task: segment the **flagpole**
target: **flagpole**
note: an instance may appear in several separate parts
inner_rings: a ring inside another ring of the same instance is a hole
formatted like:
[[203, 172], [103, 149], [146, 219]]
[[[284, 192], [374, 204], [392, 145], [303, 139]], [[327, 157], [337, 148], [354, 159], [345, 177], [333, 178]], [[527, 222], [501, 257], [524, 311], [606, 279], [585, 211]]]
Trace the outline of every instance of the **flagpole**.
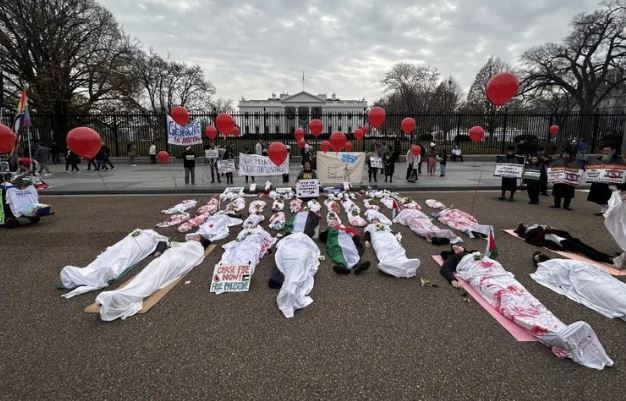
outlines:
[[35, 165], [32, 158], [31, 146], [30, 131], [30, 123], [28, 127], [27, 127], [28, 147], [28, 151], [30, 162], [30, 168], [29, 170], [31, 178], [34, 174]]

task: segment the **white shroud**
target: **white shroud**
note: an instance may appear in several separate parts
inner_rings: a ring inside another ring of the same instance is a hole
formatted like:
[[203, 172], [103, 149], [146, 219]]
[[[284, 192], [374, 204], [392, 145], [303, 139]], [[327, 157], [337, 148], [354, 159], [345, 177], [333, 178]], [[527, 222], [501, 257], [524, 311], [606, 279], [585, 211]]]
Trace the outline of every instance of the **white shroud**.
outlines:
[[556, 292], [584, 305], [609, 318], [620, 318], [626, 321], [626, 284], [618, 280], [603, 269], [580, 261], [568, 259], [552, 259], [538, 264], [537, 271], [530, 275], [535, 281]]
[[606, 366], [612, 366], [613, 362], [606, 353], [592, 328], [585, 322], [580, 321], [566, 325], [555, 316], [514, 278], [513, 274], [507, 271], [496, 261], [487, 257], [475, 259], [473, 254], [468, 254], [460, 261], [457, 267], [457, 277], [469, 283], [493, 308], [550, 347], [555, 355], [562, 358], [570, 358], [581, 365], [596, 369], [602, 369]]
[[236, 239], [223, 245], [224, 252], [219, 263], [226, 264], [250, 264], [251, 268], [251, 274], [254, 274], [256, 267], [261, 259], [276, 241], [271, 235], [261, 227], [257, 226], [256, 228], [244, 229], [238, 234]]
[[159, 242], [168, 241], [168, 238], [157, 233], [153, 230], [138, 230], [132, 232], [115, 244], [109, 247], [87, 266], [83, 268], [74, 266], [65, 266], [60, 273], [60, 280], [64, 287], [73, 290], [61, 296], [68, 298], [109, 286], [108, 282], [115, 279], [126, 270], [154, 252]]
[[304, 233], [294, 233], [287, 236], [278, 242], [275, 258], [277, 268], [284, 274], [284, 281], [280, 290], [277, 296], [277, 303], [279, 308], [286, 318], [290, 318], [294, 316], [294, 311], [305, 307], [311, 304], [313, 300], [309, 295], [313, 288], [314, 282], [314, 276], [318, 269], [319, 264], [320, 250], [312, 239]]
[[106, 291], [99, 294], [96, 298], [96, 302], [100, 307], [100, 315], [102, 320], [111, 321], [119, 318], [124, 319], [137, 313], [142, 309], [143, 300], [158, 290], [165, 287], [182, 275], [187, 273], [204, 260], [204, 247], [197, 241], [191, 240], [183, 243], [172, 243], [170, 248], [165, 251], [161, 256], [153, 260], [124, 287], [113, 291]]
[[415, 276], [420, 265], [420, 260], [416, 258], [412, 259], [407, 258], [405, 249], [403, 248], [398, 239], [387, 225], [379, 223], [369, 225], [365, 228], [365, 232], [369, 232], [371, 236], [371, 242], [379, 262], [378, 266], [380, 270], [395, 277], [408, 278]]
[[[626, 203], [622, 198], [622, 196], [619, 191], [614, 190], [608, 202], [608, 210], [604, 213], [605, 221], [605, 226], [622, 250], [624, 251], [618, 260], [623, 264], [623, 262], [626, 257]], [[623, 267], [618, 265], [618, 268]]]
[[211, 241], [217, 241], [226, 238], [229, 234], [229, 227], [242, 224], [242, 220], [238, 218], [232, 217], [223, 212], [219, 212], [208, 218], [203, 224], [202, 224], [197, 232], [190, 235], [200, 234], [203, 237]]
[[428, 239], [437, 238], [448, 238], [451, 244], [462, 242], [462, 239], [448, 229], [443, 229], [433, 224], [430, 218], [422, 212], [416, 209], [403, 209], [393, 220], [393, 222], [409, 226], [410, 229], [418, 235]]

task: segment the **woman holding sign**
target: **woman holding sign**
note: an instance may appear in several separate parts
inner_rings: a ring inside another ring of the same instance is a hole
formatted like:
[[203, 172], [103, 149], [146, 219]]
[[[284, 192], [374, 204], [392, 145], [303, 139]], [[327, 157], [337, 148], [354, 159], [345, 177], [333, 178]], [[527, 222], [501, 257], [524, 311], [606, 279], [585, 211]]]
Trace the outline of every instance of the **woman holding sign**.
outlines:
[[524, 169], [524, 183], [526, 184], [529, 197], [529, 203], [534, 205], [539, 203], [540, 177], [541, 177], [542, 165], [537, 155], [531, 156], [529, 161], [526, 165]]
[[[513, 201], [513, 197], [517, 189], [517, 178], [502, 177], [501, 182], [501, 196], [498, 200], [507, 200], [505, 195], [506, 191], [510, 191], [510, 196], [508, 197], [508, 201]], [[504, 158], [503, 162], [508, 163], [517, 163], [518, 159], [514, 152], [514, 147], [512, 146], [507, 147], [507, 152]]]
[[296, 183], [300, 180], [317, 179], [316, 173], [312, 169], [311, 162], [308, 160], [306, 160], [303, 165], [303, 169], [298, 175], [296, 181]]

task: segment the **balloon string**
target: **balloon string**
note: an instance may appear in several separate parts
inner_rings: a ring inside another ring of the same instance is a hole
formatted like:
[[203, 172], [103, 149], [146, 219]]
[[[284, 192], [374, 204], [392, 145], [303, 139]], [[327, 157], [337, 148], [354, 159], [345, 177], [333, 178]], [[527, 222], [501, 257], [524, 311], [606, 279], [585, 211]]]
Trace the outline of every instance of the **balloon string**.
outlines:
[[103, 183], [103, 185], [108, 192], [109, 190], [109, 189], [104, 180], [101, 174], [101, 171], [99, 170], [95, 170], [97, 171], [102, 183]]
[[473, 201], [471, 213], [473, 215], [475, 214], [475, 210], [478, 203], [478, 191], [480, 186], [484, 164], [484, 159], [481, 164], [481, 165], [478, 182], [477, 183], [473, 198]]

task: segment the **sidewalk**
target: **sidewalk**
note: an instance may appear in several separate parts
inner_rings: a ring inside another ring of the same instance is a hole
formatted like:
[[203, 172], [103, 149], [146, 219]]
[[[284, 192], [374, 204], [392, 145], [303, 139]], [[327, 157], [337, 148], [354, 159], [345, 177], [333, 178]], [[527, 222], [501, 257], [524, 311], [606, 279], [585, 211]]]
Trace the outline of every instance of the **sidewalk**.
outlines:
[[[193, 193], [222, 192], [226, 186], [224, 176], [221, 183], [216, 182], [212, 185], [209, 167], [200, 161], [195, 165], [196, 185], [185, 185], [184, 180], [184, 172], [182, 163], [166, 164], [139, 164], [133, 168], [126, 163], [117, 163], [114, 170], [100, 172], [86, 170], [87, 165], [83, 162], [80, 166], [80, 174], [64, 172], [65, 164], [49, 165], [52, 177], [40, 177], [51, 186], [41, 194], [121, 194], [184, 193]], [[446, 177], [439, 177], [439, 166], [437, 166], [437, 176], [420, 175], [418, 182], [409, 184], [405, 179], [406, 169], [405, 163], [397, 163], [392, 183], [384, 183], [384, 175], [378, 174], [378, 183], [368, 183], [367, 169], [363, 171], [363, 183], [354, 183], [355, 190], [370, 185], [398, 191], [443, 190], [475, 190], [480, 180], [480, 189], [500, 189], [500, 178], [493, 176], [495, 162], [481, 161], [467, 161], [463, 162], [448, 162]], [[256, 181], [261, 187], [268, 179], [275, 186], [287, 186], [282, 183], [282, 177], [257, 177]], [[292, 163], [290, 167], [290, 186], [294, 186], [296, 178], [301, 169], [300, 164]], [[234, 186], [247, 186], [244, 178], [234, 173]], [[423, 172], [427, 169], [424, 163]]]

